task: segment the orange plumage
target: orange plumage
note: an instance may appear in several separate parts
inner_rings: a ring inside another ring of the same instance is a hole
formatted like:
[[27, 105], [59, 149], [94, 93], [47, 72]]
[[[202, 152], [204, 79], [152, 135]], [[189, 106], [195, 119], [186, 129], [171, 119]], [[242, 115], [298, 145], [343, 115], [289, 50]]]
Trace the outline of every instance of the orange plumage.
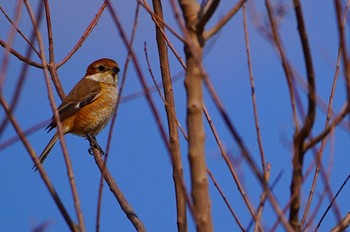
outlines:
[[[114, 60], [103, 58], [91, 63], [88, 67], [85, 75], [73, 88], [58, 108], [58, 110], [64, 134], [70, 133], [84, 137], [95, 137], [107, 125], [115, 110], [118, 97], [118, 78], [119, 66]], [[43, 163], [54, 145], [59, 138], [58, 132], [57, 131], [39, 157], [40, 162]], [[56, 127], [56, 123], [53, 117], [52, 122], [48, 127], [49, 131]]]

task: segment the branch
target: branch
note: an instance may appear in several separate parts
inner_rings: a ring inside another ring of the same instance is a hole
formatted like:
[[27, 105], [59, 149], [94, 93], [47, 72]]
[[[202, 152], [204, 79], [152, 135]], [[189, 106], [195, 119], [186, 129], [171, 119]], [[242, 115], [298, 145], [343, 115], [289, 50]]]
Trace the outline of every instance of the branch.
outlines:
[[[347, 182], [350, 178], [350, 173], [345, 179], [337, 192], [331, 201], [321, 218], [316, 227], [316, 230], [318, 230], [325, 217], [329, 211], [332, 207], [335, 202], [336, 199], [339, 195], [343, 189], [346, 185]], [[350, 221], [349, 220], [349, 215], [347, 215], [343, 220], [339, 220], [340, 222], [336, 229], [344, 228], [344, 229], [348, 226], [349, 226]], [[345, 230], [340, 230], [343, 231]]]
[[290, 216], [289, 221], [295, 230], [300, 230], [301, 225], [300, 224], [299, 217], [301, 197], [300, 193], [303, 177], [303, 172], [302, 174], [304, 156], [305, 152], [303, 148], [304, 142], [308, 136], [314, 124], [316, 111], [316, 98], [315, 75], [313, 67], [312, 57], [310, 49], [306, 30], [304, 22], [301, 4], [298, 0], [293, 0], [294, 8], [297, 21], [298, 25], [299, 36], [301, 41], [307, 73], [308, 87], [308, 112], [306, 117], [304, 120], [302, 128], [299, 131], [296, 127], [294, 138], [294, 146], [293, 167], [293, 171], [291, 187], [291, 191], [292, 201], [290, 207]]
[[6, 49], [8, 49], [10, 53], [17, 57], [20, 60], [32, 66], [43, 69], [43, 65], [40, 63], [34, 61], [22, 55], [14, 49], [12, 48], [8, 48], [7, 44], [2, 40], [0, 38], [0, 45]]
[[342, 8], [341, 10], [342, 5], [342, 1], [336, 0], [334, 1], [336, 12], [338, 30], [338, 34], [340, 47], [343, 60], [344, 73], [345, 83], [346, 83], [347, 97], [348, 102], [350, 103], [350, 71], [349, 62], [346, 43], [347, 44], [345, 32], [345, 24], [343, 24], [342, 15]]
[[91, 138], [88, 138], [88, 139], [93, 150], [95, 161], [101, 173], [101, 174], [107, 183], [111, 192], [113, 193], [123, 211], [131, 222], [135, 228], [138, 232], [145, 232], [146, 230], [142, 222], [129, 204], [113, 178], [107, 167], [106, 167], [99, 150], [92, 145], [95, 144], [95, 141], [91, 141]]
[[344, 106], [338, 117], [333, 120], [331, 124], [327, 127], [318, 135], [312, 139], [305, 145], [303, 149], [305, 152], [309, 149], [315, 145], [327, 136], [338, 124], [342, 122], [342, 121], [345, 117], [350, 111], [350, 108], [348, 104], [345, 105], [347, 106]]
[[[123, 74], [121, 83], [119, 87], [119, 96], [117, 100], [115, 112], [111, 121], [110, 125], [110, 129], [108, 135], [108, 140], [106, 149], [106, 153], [104, 161], [104, 166], [106, 166], [108, 161], [110, 147], [112, 143], [112, 134], [116, 120], [118, 109], [121, 102], [121, 97], [123, 93], [124, 87], [126, 81], [128, 66], [129, 68], [130, 58], [130, 53], [128, 53], [123, 69]], [[104, 182], [104, 178], [102, 174], [101, 174], [99, 186], [98, 197], [97, 207], [96, 220], [96, 232], [100, 232], [100, 223], [101, 211], [103, 191]], [[134, 21], [133, 26], [132, 32], [130, 40], [129, 45], [132, 46], [136, 33], [136, 30], [138, 21], [140, 4], [137, 4], [135, 11]]]
[[[63, 152], [65, 161], [67, 166], [68, 174], [69, 181], [72, 192], [76, 212], [79, 223], [79, 230], [85, 231], [85, 227], [82, 213], [76, 187], [70, 159], [67, 150], [64, 138], [61, 121], [60, 122], [58, 111], [55, 104], [54, 100], [53, 91], [52, 91], [49, 79], [49, 72], [47, 68], [48, 66], [46, 62], [44, 50], [44, 43], [35, 18], [32, 10], [28, 0], [25, 0], [25, 4], [35, 31], [35, 34], [38, 41], [41, 60], [44, 68], [43, 71], [48, 91], [49, 98], [52, 108], [54, 112], [54, 118], [56, 121], [57, 127], [57, 131], [58, 131]], [[39, 166], [43, 166], [40, 163]]]
[[187, 97], [187, 113], [186, 120], [188, 132], [188, 158], [190, 165], [191, 189], [191, 194], [194, 206], [194, 212], [198, 220], [197, 231], [213, 231], [210, 200], [208, 185], [207, 169], [205, 153], [205, 133], [203, 119], [203, 82], [202, 84], [203, 75], [202, 70], [203, 50], [204, 43], [202, 30], [198, 30], [200, 7], [196, 1], [190, 0], [179, 0], [179, 4], [181, 8], [185, 25], [182, 25], [180, 21], [177, 21], [180, 26], [185, 37], [186, 43], [184, 46], [186, 58], [186, 69], [185, 86]]
[[[27, 38], [18, 27], [11, 19], [6, 13], [0, 5], [0, 9], [6, 18], [11, 24], [12, 26], [16, 28], [17, 31], [21, 36], [28, 44], [33, 51], [40, 57], [40, 55], [36, 48], [34, 47], [33, 42], [33, 41]], [[41, 8], [43, 4], [39, 4], [39, 6], [40, 10], [38, 11], [39, 17], [41, 17], [42, 9], [43, 8]]]
[[107, 1], [104, 1], [104, 2], [98, 11], [95, 16], [92, 20], [87, 28], [77, 43], [73, 48], [63, 60], [57, 64], [57, 68], [58, 68], [68, 61], [73, 55], [82, 45], [90, 34], [94, 28], [97, 24], [104, 10], [107, 5]]
[[212, 28], [208, 31], [206, 33], [205, 31], [203, 36], [205, 41], [209, 40], [210, 38], [220, 31], [233, 16], [240, 10], [243, 5], [247, 0], [239, 0], [239, 1], [224, 17]]
[[31, 158], [37, 167], [41, 177], [42, 178], [56, 205], [66, 222], [71, 231], [78, 232], [79, 230], [77, 226], [74, 223], [63, 204], [58, 194], [52, 184], [40, 162], [29, 142], [27, 139], [25, 134], [21, 129], [19, 125], [10, 111], [10, 109], [6, 101], [2, 95], [1, 93], [0, 96], [0, 103], [2, 106], [4, 110], [7, 117], [11, 123], [19, 137], [26, 149]]
[[54, 51], [53, 38], [52, 31], [51, 16], [50, 11], [49, 4], [48, 0], [44, 0], [45, 11], [46, 15], [46, 22], [48, 35], [49, 53], [49, 63], [52, 64], [54, 63]]
[[199, 21], [197, 25], [197, 29], [202, 33], [202, 30], [203, 32], [205, 26], [216, 10], [220, 2], [220, 0], [207, 0], [201, 10], [199, 18]]
[[340, 232], [345, 231], [346, 228], [349, 227], [350, 223], [350, 212], [348, 212], [346, 216], [342, 219], [342, 221], [338, 223], [338, 225], [333, 228], [331, 228], [333, 229], [329, 231], [332, 232]]
[[[167, 116], [168, 123], [169, 143], [169, 147], [173, 157], [173, 174], [177, 211], [177, 218], [178, 232], [187, 232], [188, 228], [187, 227], [186, 200], [186, 193], [184, 187], [184, 182], [182, 162], [181, 156], [179, 139], [175, 106], [175, 102], [173, 93], [171, 77], [169, 63], [167, 46], [164, 34], [161, 32], [164, 31], [164, 25], [156, 25], [156, 38], [157, 42], [159, 59], [165, 99], [165, 108]], [[164, 22], [162, 5], [160, 0], [153, 0], [153, 6], [155, 15]]]

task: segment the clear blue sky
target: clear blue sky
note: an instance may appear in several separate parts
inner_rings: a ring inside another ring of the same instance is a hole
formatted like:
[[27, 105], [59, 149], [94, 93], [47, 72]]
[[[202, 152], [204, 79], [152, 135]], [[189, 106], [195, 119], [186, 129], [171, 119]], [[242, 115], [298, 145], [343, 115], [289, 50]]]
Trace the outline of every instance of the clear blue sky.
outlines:
[[[162, 141], [151, 112], [145, 99], [139, 98], [120, 105], [113, 135], [108, 167], [125, 196], [149, 231], [176, 231], [176, 213], [171, 165], [168, 153]], [[272, 164], [271, 181], [282, 171], [282, 176], [274, 190], [275, 195], [282, 207], [286, 205], [289, 199], [293, 129], [293, 124], [286, 81], [279, 59], [270, 43], [255, 30], [249, 17], [248, 21], [260, 124], [267, 161]], [[28, 231], [42, 223], [49, 222], [48, 231], [65, 231], [69, 230], [38, 173], [32, 171], [32, 161], [22, 143], [18, 142], [0, 151], [0, 231]], [[241, 11], [224, 28], [220, 34], [206, 45], [214, 47], [205, 50], [205, 66], [211, 79], [234, 123], [256, 161], [260, 163], [251, 100]], [[333, 3], [326, 1], [303, 1], [303, 9], [310, 40], [316, 74], [318, 94], [323, 101], [328, 101], [335, 68], [338, 41]], [[106, 9], [93, 32], [76, 54], [59, 70], [59, 76], [66, 93], [82, 78], [89, 63], [102, 57], [116, 59], [123, 68], [127, 52]], [[95, 14], [102, 1], [65, 1], [50, 1], [55, 49], [55, 61], [61, 61], [76, 43]], [[82, 138], [67, 134], [66, 141], [72, 162], [87, 231], [94, 231], [97, 203], [97, 191], [100, 175], [93, 158], [87, 151], [89, 143]], [[49, 103], [42, 70], [31, 67], [24, 84], [23, 92], [14, 114], [22, 129], [26, 129], [51, 117], [52, 113]], [[212, 171], [244, 226], [248, 225], [251, 218], [233, 181], [206, 122], [206, 155], [208, 167]], [[205, 100], [214, 123], [226, 148], [238, 162], [235, 166], [253, 206], [257, 206], [262, 191], [256, 179], [240, 156], [238, 148], [232, 139], [206, 91]], [[328, 164], [330, 183], [334, 194], [349, 172], [349, 137], [345, 129], [338, 128], [326, 148], [324, 154], [324, 163]], [[143, 46], [146, 41], [153, 72], [160, 81], [157, 47], [155, 41], [154, 26], [148, 14], [141, 8], [134, 48], [150, 87], [153, 83], [148, 73]], [[285, 1], [287, 13], [281, 22], [280, 32], [290, 60], [301, 77], [305, 79], [304, 63], [291, 1]], [[61, 148], [57, 143], [44, 165], [53, 183], [70, 214], [75, 219], [75, 213]], [[101, 231], [133, 231], [133, 227], [122, 211], [109, 190], [105, 188], [103, 196]], [[212, 201], [212, 213], [215, 231], [237, 231], [238, 228], [218, 192], [210, 180], [210, 193]], [[10, 102], [20, 72], [21, 62], [11, 55], [3, 94]], [[129, 36], [134, 17], [135, 1], [115, 1], [114, 6]], [[182, 79], [173, 84], [179, 121], [185, 126], [186, 106], [186, 96]], [[53, 134], [40, 129], [28, 137], [37, 154], [41, 152]], [[123, 97], [141, 90], [140, 83], [131, 65], [128, 71]], [[342, 73], [338, 82], [333, 111], [339, 112], [344, 103], [344, 83]], [[337, 201], [343, 217], [349, 210], [349, 187], [341, 193]], [[188, 162], [186, 155], [187, 145], [184, 138], [180, 136], [186, 183], [190, 190]], [[214, 25], [234, 4], [222, 2], [208, 26]], [[263, 223], [268, 231], [277, 218], [267, 203], [263, 217]], [[311, 134], [316, 134], [324, 128], [325, 110], [318, 105], [316, 125]], [[6, 41], [11, 27], [2, 14], [0, 20], [0, 38]], [[24, 9], [19, 27], [28, 36], [32, 25]], [[0, 5], [12, 18], [16, 1], [0, 1]], [[173, 15], [165, 0], [165, 20], [178, 31]], [[331, 212], [322, 224], [321, 231], [329, 230], [336, 221]], [[166, 126], [164, 106], [155, 92], [152, 96]], [[16, 134], [9, 125], [0, 137], [0, 145]], [[313, 169], [302, 191], [302, 205], [305, 204], [313, 174]], [[182, 71], [181, 66], [170, 52], [171, 70], [174, 75]], [[23, 54], [26, 48], [24, 41], [17, 34], [14, 47]], [[102, 147], [106, 147], [108, 127], [97, 137]], [[325, 199], [314, 221], [315, 225], [326, 208], [329, 201]], [[320, 180], [312, 208], [314, 209], [319, 196], [324, 191]], [[179, 53], [184, 57], [182, 45], [174, 37], [170, 36]], [[307, 153], [304, 172], [312, 162], [312, 153]], [[265, 5], [258, 3], [255, 8], [265, 16]], [[189, 231], [196, 231], [190, 215]], [[305, 104], [305, 93], [299, 85], [299, 92]], [[46, 42], [46, 25], [42, 24], [42, 32]], [[4, 110], [0, 108], [0, 120], [4, 119]], [[4, 49], [0, 49], [0, 60], [4, 54]], [[56, 104], [61, 103], [56, 93]], [[126, 71], [122, 69], [120, 77]]]

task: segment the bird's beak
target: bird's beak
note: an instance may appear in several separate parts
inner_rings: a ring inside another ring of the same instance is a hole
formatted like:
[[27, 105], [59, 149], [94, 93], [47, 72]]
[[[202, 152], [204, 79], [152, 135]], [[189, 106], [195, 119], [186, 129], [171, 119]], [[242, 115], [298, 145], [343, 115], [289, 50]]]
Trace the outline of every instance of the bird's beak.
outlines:
[[112, 70], [114, 74], [118, 74], [120, 70], [118, 67], [113, 67]]

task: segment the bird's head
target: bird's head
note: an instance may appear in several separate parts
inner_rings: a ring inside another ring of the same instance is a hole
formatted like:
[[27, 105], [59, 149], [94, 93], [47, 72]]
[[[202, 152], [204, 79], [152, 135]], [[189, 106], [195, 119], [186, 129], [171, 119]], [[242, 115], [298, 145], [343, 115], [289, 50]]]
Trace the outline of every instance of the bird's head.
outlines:
[[111, 84], [117, 86], [118, 82], [118, 76], [119, 70], [120, 72], [119, 65], [114, 60], [106, 58], [102, 58], [102, 59], [97, 60], [90, 64], [87, 69], [86, 74], [84, 78], [90, 79], [99, 82]]

